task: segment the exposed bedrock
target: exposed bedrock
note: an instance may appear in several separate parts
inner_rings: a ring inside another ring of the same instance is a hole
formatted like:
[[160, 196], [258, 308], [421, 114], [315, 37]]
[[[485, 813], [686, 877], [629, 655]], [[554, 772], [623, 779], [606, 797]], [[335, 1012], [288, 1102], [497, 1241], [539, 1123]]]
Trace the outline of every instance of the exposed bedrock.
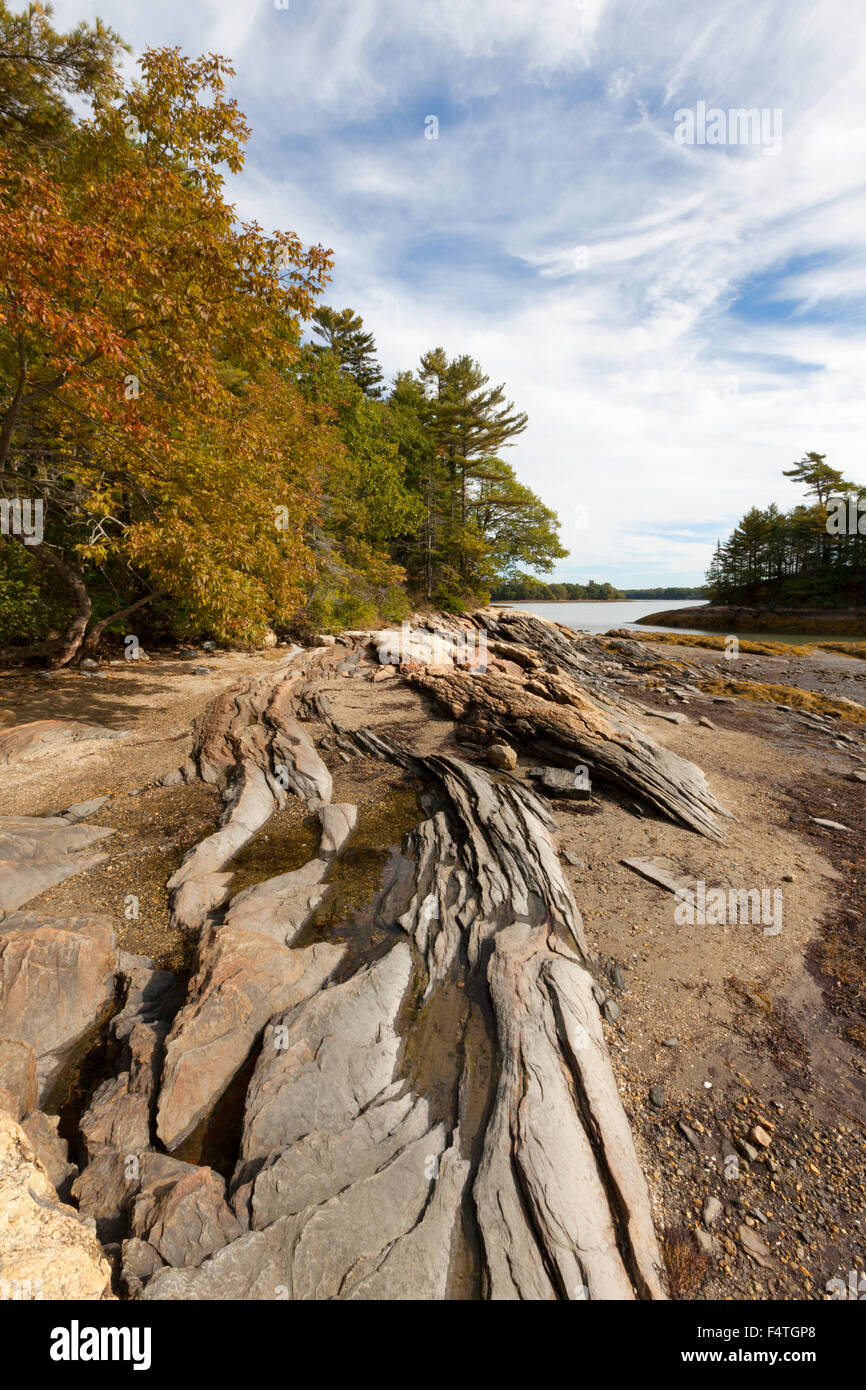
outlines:
[[[113, 1071], [90, 1095], [80, 1122], [81, 1171], [72, 1191], [104, 1240], [119, 1242], [120, 1292], [143, 1299], [649, 1299], [665, 1297], [647, 1190], [608, 1056], [597, 1001], [604, 994], [555, 845], [550, 804], [521, 780], [442, 753], [422, 757], [371, 730], [342, 728], [327, 699], [337, 677], [372, 677], [380, 668], [376, 634], [359, 633], [302, 654], [214, 700], [196, 732], [191, 768], [222, 789], [227, 808], [218, 829], [194, 848], [169, 882], [174, 921], [197, 933], [194, 965], [183, 1001], [176, 981], [138, 957], [111, 963], [125, 985], [124, 1006], [112, 1021]], [[447, 663], [425, 670], [417, 655], [440, 650], [430, 641], [415, 642], [414, 664], [400, 678], [482, 732], [528, 748], [541, 743], [630, 791], [680, 823], [717, 837], [719, 808], [698, 768], [653, 743], [634, 723], [636, 707], [603, 692], [588, 654], [554, 626], [485, 611], [452, 625], [486, 632], [501, 657], [500, 669], [461, 669], [456, 639]], [[341, 857], [359, 818], [355, 806], [334, 801], [334, 782], [312, 735], [315, 721], [327, 727], [322, 747], [390, 762], [423, 784], [425, 818], [406, 836], [365, 911], [376, 930], [376, 949], [353, 955], [319, 906], [340, 875]], [[318, 853], [303, 866], [231, 895], [232, 860], [291, 795], [321, 824]], [[13, 1106], [32, 1084], [30, 1055], [0, 1054]], [[47, 1046], [31, 1032], [18, 1034], [45, 1073], [63, 1038]], [[218, 1158], [201, 1137], [222, 1123], [231, 1129]], [[14, 939], [2, 924], [0, 952]]]

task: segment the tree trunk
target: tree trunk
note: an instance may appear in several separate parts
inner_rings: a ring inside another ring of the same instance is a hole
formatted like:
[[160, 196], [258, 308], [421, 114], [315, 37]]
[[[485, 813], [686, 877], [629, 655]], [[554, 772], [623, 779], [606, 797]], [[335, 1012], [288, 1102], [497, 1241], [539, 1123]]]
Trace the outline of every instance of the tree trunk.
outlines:
[[166, 590], [154, 591], [133, 603], [101, 620], [93, 626], [87, 634], [82, 644], [81, 651], [82, 655], [92, 655], [96, 652], [100, 638], [105, 629], [115, 622], [130, 615], [159, 597], [165, 596]]

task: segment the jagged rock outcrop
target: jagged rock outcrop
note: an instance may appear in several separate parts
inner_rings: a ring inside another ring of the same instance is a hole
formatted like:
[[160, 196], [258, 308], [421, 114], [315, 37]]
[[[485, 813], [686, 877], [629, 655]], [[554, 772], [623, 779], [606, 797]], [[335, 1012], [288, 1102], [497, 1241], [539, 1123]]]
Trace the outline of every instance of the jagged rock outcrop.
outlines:
[[396, 1027], [397, 1016], [413, 972], [412, 954], [407, 943], [401, 941], [382, 959], [346, 981], [309, 999], [301, 1008], [275, 1016], [253, 1074], [247, 1094], [239, 1167], [242, 1177], [269, 1155], [281, 1151], [306, 1135], [321, 1131], [338, 1134], [393, 1083], [401, 1044]]
[[209, 929], [199, 946], [198, 968], [190, 983], [189, 999], [175, 1020], [166, 1044], [165, 1066], [158, 1104], [157, 1133], [167, 1149], [174, 1150], [209, 1114], [250, 1055], [269, 1019], [317, 991], [342, 959], [342, 948], [323, 943], [293, 951], [264, 934], [228, 925]]
[[60, 1201], [45, 1169], [39, 1162], [23, 1129], [7, 1114], [0, 1112], [0, 1296], [4, 1299], [91, 1300], [111, 1297], [111, 1268], [94, 1235], [91, 1222]]
[[[328, 1299], [366, 1296], [364, 1286], [399, 1277], [398, 1249], [411, 1236], [412, 1246], [401, 1259], [423, 1263], [421, 1226], [426, 1234], [435, 1225], [444, 1239], [447, 1222], [454, 1223], [460, 1206], [449, 1204], [445, 1222], [438, 1203], [429, 1213], [448, 1136], [445, 1124], [432, 1122], [426, 1103], [395, 1078], [402, 1046], [396, 1023], [415, 970], [410, 947], [403, 941], [380, 960], [272, 1022], [248, 1090], [235, 1208], [249, 1220], [253, 1229], [193, 1270], [159, 1270], [146, 1287], [145, 1298], [255, 1298]], [[427, 1266], [443, 1281], [448, 1267], [448, 1244], [439, 1243]], [[452, 1163], [445, 1169], [450, 1190], [455, 1182]]]
[[38, 1083], [35, 1051], [29, 1043], [10, 1038], [0, 1037], [0, 1110], [4, 1110], [18, 1120], [35, 1108], [38, 1102]]
[[122, 955], [120, 963], [126, 989], [124, 1007], [111, 1021], [111, 1034], [121, 1049], [114, 1076], [98, 1085], [80, 1121], [80, 1133], [87, 1155], [92, 1158], [105, 1148], [127, 1156], [139, 1154], [152, 1147], [156, 1099], [163, 1061], [165, 1039], [181, 998], [181, 991], [174, 973], [155, 968], [148, 958]]
[[46, 1100], [67, 1063], [108, 1016], [114, 1004], [116, 974], [115, 931], [111, 920], [105, 917], [68, 916], [57, 917], [33, 912], [16, 914], [0, 923], [0, 1036], [30, 1044], [36, 1055], [40, 1103]]
[[519, 683], [494, 673], [471, 675], [458, 669], [409, 673], [407, 680], [431, 696], [455, 718], [483, 727], [491, 738], [507, 737], [527, 747], [587, 768], [590, 775], [627, 789], [669, 818], [716, 840], [722, 838], [716, 817], [727, 814], [710, 790], [702, 770], [651, 740], [620, 712], [605, 708], [566, 678], [541, 673]]
[[[119, 1241], [120, 1289], [140, 1299], [651, 1299], [665, 1297], [648, 1196], [608, 1056], [599, 1008], [607, 992], [554, 844], [551, 804], [518, 776], [441, 752], [423, 757], [374, 731], [343, 727], [327, 699], [335, 678], [372, 678], [390, 656], [393, 634], [358, 633], [290, 657], [266, 674], [218, 696], [199, 725], [184, 781], [195, 775], [221, 786], [227, 807], [220, 827], [197, 846], [169, 881], [174, 922], [198, 933], [195, 964], [184, 1002], [151, 963], [120, 958], [127, 999], [111, 1028], [119, 1053], [114, 1075], [97, 1088], [79, 1125], [85, 1165], [72, 1190], [104, 1240]], [[535, 749], [561, 767], [581, 763], [679, 823], [716, 837], [721, 810], [699, 769], [654, 743], [639, 727], [640, 709], [619, 696], [582, 645], [550, 623], [482, 609], [471, 617], [448, 619], [447, 660], [431, 664], [436, 645], [425, 627], [393, 679], [434, 700], [483, 742]], [[319, 748], [337, 757], [376, 758], [400, 767], [424, 788], [423, 812], [384, 871], [379, 891], [365, 909], [371, 942], [357, 958], [318, 910], [339, 875], [339, 859], [359, 818], [354, 805], [334, 802], [334, 781]], [[231, 896], [231, 861], [289, 796], [298, 796], [322, 827], [318, 854], [306, 864]], [[201, 1137], [216, 1121], [233, 1125], [227, 1159], [214, 1157]], [[467, 631], [493, 656], [466, 669]]]
[[78, 1173], [78, 1168], [69, 1160], [68, 1143], [59, 1133], [59, 1116], [46, 1114], [38, 1110], [34, 1110], [20, 1123], [38, 1161], [43, 1167], [53, 1187], [63, 1202], [69, 1202], [72, 1184]]

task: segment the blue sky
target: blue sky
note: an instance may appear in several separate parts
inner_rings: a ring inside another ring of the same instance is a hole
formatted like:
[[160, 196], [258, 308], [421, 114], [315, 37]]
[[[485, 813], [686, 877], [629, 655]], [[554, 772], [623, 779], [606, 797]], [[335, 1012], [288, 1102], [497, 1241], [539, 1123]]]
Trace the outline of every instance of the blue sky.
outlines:
[[[354, 306], [374, 332], [386, 374], [413, 365], [429, 346], [473, 354], [530, 417], [529, 429], [508, 456], [522, 478], [559, 512], [570, 557], [556, 568], [560, 579], [607, 579], [624, 586], [701, 582], [713, 545], [752, 504], [793, 504], [798, 495], [780, 471], [812, 448], [858, 481], [866, 481], [863, 453], [866, 364], [866, 19], [846, 0], [730, 0], [719, 6], [692, 0], [292, 0], [281, 10], [270, 0], [100, 1], [55, 0], [55, 20], [64, 25], [99, 14], [135, 46], [180, 45], [187, 53], [221, 52], [236, 64], [233, 92], [253, 129], [245, 170], [229, 187], [240, 215], [335, 248], [336, 266], [327, 302]], [[709, 108], [766, 110], [780, 126], [780, 143], [681, 144], [674, 138], [676, 111], [697, 111], [699, 101]], [[438, 119], [438, 140], [424, 138], [429, 115]]]

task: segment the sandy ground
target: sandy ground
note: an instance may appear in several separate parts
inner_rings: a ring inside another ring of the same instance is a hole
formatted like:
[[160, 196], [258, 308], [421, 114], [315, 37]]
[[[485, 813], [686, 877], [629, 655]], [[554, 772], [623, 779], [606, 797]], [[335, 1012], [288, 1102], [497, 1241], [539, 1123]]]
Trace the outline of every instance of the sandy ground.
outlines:
[[[647, 715], [642, 727], [656, 740], [700, 765], [731, 816], [719, 845], [653, 818], [637, 816], [628, 800], [599, 787], [587, 805], [556, 804], [558, 845], [584, 862], [565, 866], [594, 952], [624, 969], [625, 989], [615, 991], [622, 1015], [605, 1030], [650, 1189], [658, 1230], [673, 1251], [689, 1249], [678, 1293], [696, 1298], [823, 1298], [826, 1281], [863, 1269], [865, 1055], [851, 1040], [844, 1020], [828, 1006], [828, 981], [814, 973], [815, 951], [840, 905], [855, 862], [849, 844], [841, 873], [840, 834], [813, 827], [804, 808], [813, 793], [826, 815], [836, 799], [850, 820], [859, 805], [861, 834], [864, 787], [842, 783], [852, 758], [775, 708], [741, 701], [722, 705], [703, 695], [678, 706], [691, 722], [676, 726]], [[168, 932], [164, 882], [186, 850], [213, 827], [222, 807], [218, 792], [201, 785], [161, 788], [157, 782], [188, 755], [191, 722], [219, 690], [285, 654], [278, 652], [205, 657], [211, 676], [192, 676], [192, 663], [166, 659], [137, 669], [111, 668], [102, 676], [5, 677], [0, 707], [18, 722], [58, 715], [130, 730], [122, 741], [60, 746], [0, 769], [0, 814], [46, 814], [95, 795], [112, 796], [96, 822], [117, 827], [108, 863], [45, 894], [30, 907], [105, 910], [118, 919], [124, 946], [182, 966], [185, 947]], [[367, 758], [344, 762], [334, 749], [326, 755], [335, 777], [335, 800], [354, 801], [361, 810], [353, 876], [336, 908], [352, 931], [353, 912], [374, 894], [387, 852], [422, 815], [402, 773]], [[453, 740], [453, 725], [397, 680], [372, 684], [359, 676], [333, 679], [327, 690], [335, 717], [350, 728], [368, 723], [417, 752], [484, 756]], [[664, 856], [681, 875], [737, 887], [783, 889], [782, 932], [766, 936], [761, 925], [677, 925], [673, 897], [620, 863], [632, 856]], [[291, 804], [235, 863], [237, 888], [304, 862], [315, 843], [314, 830]], [[740, 657], [756, 665], [755, 678], [822, 689], [860, 699], [866, 688], [866, 664], [828, 655], [826, 659]], [[719, 1164], [719, 1135], [743, 1140], [757, 1121], [767, 1127], [773, 1143], [755, 1162], [739, 1155], [734, 1172]], [[713, 1255], [692, 1257], [694, 1232], [708, 1194], [723, 1202]], [[754, 1227], [774, 1252], [768, 1269], [745, 1255], [738, 1234], [741, 1224]], [[713, 661], [712, 651], [655, 647], [661, 658]], [[680, 1130], [683, 1122], [709, 1150], [700, 1154]], [[138, 919], [123, 916], [129, 894], [139, 897]], [[665, 698], [648, 696], [645, 703], [666, 709]], [[709, 715], [715, 728], [698, 726], [699, 715]], [[517, 775], [525, 775], [533, 760], [521, 759]]]

